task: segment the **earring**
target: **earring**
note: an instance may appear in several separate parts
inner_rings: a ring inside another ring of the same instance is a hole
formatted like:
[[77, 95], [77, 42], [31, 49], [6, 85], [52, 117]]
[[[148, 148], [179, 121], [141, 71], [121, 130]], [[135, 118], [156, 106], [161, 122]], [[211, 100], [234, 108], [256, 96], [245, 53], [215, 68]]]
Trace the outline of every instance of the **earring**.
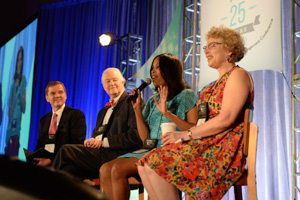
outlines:
[[230, 62], [232, 61], [230, 57], [228, 59], [227, 57], [227, 62], [231, 63]]

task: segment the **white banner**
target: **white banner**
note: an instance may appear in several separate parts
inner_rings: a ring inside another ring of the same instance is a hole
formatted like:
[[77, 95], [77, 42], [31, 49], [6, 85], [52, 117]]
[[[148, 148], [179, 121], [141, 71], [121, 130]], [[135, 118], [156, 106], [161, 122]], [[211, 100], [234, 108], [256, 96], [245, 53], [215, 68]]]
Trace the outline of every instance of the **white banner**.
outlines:
[[[236, 63], [241, 67], [249, 71], [268, 69], [282, 71], [281, 35], [281, 4], [280, 0], [253, 0], [249, 1], [241, 0], [201, 0], [201, 47], [205, 46], [207, 43], [205, 36], [212, 26], [218, 26], [222, 25], [239, 31], [243, 36], [245, 41], [245, 45], [248, 49], [248, 51], [244, 58], [240, 62]], [[199, 88], [217, 79], [219, 75], [217, 71], [208, 67], [207, 60], [205, 56], [204, 50], [201, 50], [200, 75]]]

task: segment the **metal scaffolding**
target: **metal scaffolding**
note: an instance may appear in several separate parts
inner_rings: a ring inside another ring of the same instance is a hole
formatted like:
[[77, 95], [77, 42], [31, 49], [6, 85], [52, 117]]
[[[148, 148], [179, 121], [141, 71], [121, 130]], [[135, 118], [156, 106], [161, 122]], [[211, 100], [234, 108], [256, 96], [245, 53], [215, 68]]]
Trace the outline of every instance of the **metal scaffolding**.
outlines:
[[184, 69], [185, 76], [190, 76], [191, 81], [190, 86], [194, 91], [198, 91], [198, 77], [200, 69], [199, 67], [200, 63], [200, 9], [201, 5], [200, 0], [184, 0], [183, 24], [183, 32], [182, 55], [182, 61]]
[[[292, 98], [292, 171], [293, 197], [294, 200], [300, 198], [300, 191], [299, 187], [300, 183], [300, 170], [299, 172], [300, 164], [300, 156], [299, 152], [300, 146], [300, 132], [299, 121], [300, 123], [299, 115], [295, 114], [300, 112], [296, 108], [300, 106], [295, 104], [299, 103], [299, 99], [293, 95]], [[292, 93], [295, 94], [299, 93], [300, 89], [300, 73], [298, 73], [300, 68], [300, 61], [299, 63], [300, 57], [299, 46], [295, 49], [296, 44], [300, 39], [300, 27], [295, 25], [300, 23], [296, 20], [299, 20], [300, 16], [300, 5], [294, 0], [292, 0], [292, 38], [292, 42], [291, 40], [292, 46]], [[298, 198], [295, 197], [298, 196]]]
[[141, 80], [139, 79], [133, 78], [133, 75], [141, 68], [142, 56], [142, 36], [138, 35], [131, 34], [127, 34], [127, 35], [122, 36], [120, 40], [120, 51], [119, 68], [123, 75], [125, 75], [127, 92], [129, 92], [134, 88], [138, 87], [139, 84], [140, 86]]

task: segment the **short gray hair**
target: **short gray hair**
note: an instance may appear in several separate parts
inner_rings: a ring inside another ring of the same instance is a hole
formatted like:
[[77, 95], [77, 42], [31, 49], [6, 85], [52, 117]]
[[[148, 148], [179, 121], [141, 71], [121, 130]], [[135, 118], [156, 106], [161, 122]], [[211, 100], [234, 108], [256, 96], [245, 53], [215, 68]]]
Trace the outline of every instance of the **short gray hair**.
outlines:
[[112, 70], [114, 71], [119, 75], [120, 79], [124, 81], [124, 85], [125, 83], [126, 82], [124, 77], [123, 76], [121, 72], [118, 68], [108, 68], [104, 70], [102, 74], [101, 81], [103, 85], [103, 76], [107, 71]]

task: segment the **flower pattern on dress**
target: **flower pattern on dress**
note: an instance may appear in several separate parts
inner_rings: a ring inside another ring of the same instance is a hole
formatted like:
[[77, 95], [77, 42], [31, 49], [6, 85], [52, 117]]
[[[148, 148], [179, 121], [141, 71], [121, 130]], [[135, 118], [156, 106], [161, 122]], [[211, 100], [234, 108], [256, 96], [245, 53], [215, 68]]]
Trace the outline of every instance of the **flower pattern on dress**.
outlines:
[[[142, 166], [144, 162], [151, 167], [160, 176], [180, 190], [183, 191], [193, 199], [221, 199], [238, 178], [241, 176], [244, 170], [245, 160], [242, 150], [242, 139], [244, 123], [244, 113], [246, 108], [253, 108], [253, 99], [254, 93], [251, 92], [244, 106], [235, 123], [227, 130], [219, 134], [204, 138], [191, 140], [186, 142], [169, 144], [153, 150], [141, 158], [137, 164]], [[201, 91], [197, 105], [207, 101], [209, 105], [209, 119], [213, 118], [218, 115], [222, 107], [222, 102], [224, 90], [228, 78], [233, 70], [239, 66], [233, 68], [222, 77], [219, 82], [212, 83]]]

